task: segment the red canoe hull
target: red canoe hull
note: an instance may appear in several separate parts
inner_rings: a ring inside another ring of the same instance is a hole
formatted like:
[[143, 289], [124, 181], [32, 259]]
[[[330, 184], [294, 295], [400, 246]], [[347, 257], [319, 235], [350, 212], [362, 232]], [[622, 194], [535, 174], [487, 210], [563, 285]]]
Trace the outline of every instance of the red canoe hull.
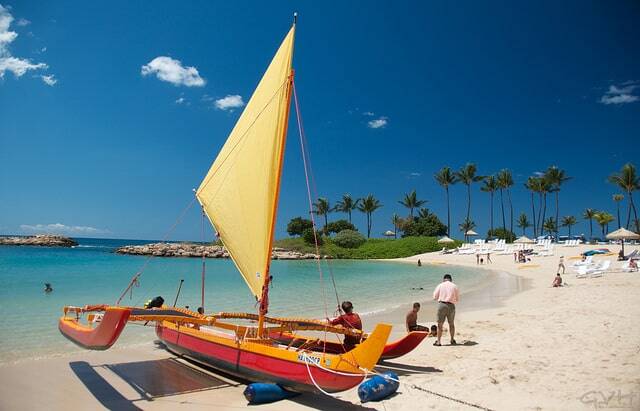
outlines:
[[74, 343], [86, 349], [97, 350], [105, 350], [111, 347], [116, 341], [124, 329], [131, 314], [131, 310], [126, 308], [113, 307], [106, 310], [100, 323], [94, 328], [79, 324], [75, 318], [63, 317], [59, 319], [59, 329], [62, 335]]
[[172, 352], [185, 356], [223, 372], [249, 381], [275, 383], [293, 391], [304, 392], [319, 392], [311, 378], [310, 373], [317, 384], [324, 390], [328, 392], [340, 392], [354, 387], [363, 381], [363, 375], [342, 375], [319, 368], [301, 361], [297, 362], [289, 361], [276, 358], [258, 353], [247, 351], [203, 339], [165, 327], [158, 325], [155, 330], [159, 338]]
[[416, 331], [412, 331], [402, 338], [386, 345], [380, 359], [381, 360], [393, 359], [405, 355], [417, 347], [429, 334], [428, 332]]

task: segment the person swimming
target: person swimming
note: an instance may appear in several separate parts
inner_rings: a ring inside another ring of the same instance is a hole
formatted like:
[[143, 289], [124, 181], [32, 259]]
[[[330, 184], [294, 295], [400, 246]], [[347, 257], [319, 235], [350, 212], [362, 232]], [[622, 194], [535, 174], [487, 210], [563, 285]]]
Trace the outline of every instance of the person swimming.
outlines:
[[45, 286], [44, 291], [46, 293], [50, 293], [54, 290], [53, 289], [50, 283], [44, 283]]

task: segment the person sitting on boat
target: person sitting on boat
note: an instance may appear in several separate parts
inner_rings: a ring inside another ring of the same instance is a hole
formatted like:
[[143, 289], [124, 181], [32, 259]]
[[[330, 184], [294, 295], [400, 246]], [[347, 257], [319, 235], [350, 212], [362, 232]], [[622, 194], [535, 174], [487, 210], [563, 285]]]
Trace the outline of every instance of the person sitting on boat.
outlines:
[[408, 312], [406, 316], [406, 327], [408, 332], [417, 331], [429, 331], [428, 327], [422, 326], [417, 324], [417, 315], [420, 309], [420, 303], [415, 302], [411, 311]]
[[[328, 320], [331, 325], [340, 325], [346, 328], [350, 328], [360, 330], [362, 330], [362, 322], [358, 314], [353, 312], [353, 304], [349, 301], [344, 301], [341, 305], [341, 309], [345, 313], [332, 320]], [[343, 344], [346, 350], [349, 350], [355, 347], [361, 340], [357, 337], [345, 335]]]
[[53, 291], [53, 289], [50, 283], [46, 283], [44, 284], [45, 286], [45, 290], [44, 288], [45, 293], [49, 293]]
[[198, 315], [199, 314], [204, 315], [204, 308], [200, 306], [200, 307], [197, 308]]

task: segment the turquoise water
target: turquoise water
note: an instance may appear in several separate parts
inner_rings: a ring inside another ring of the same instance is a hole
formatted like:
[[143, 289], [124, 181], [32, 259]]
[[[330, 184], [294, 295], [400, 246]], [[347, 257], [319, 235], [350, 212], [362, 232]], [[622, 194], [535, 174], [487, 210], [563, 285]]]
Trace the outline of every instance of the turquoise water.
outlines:
[[[144, 264], [146, 257], [117, 255], [112, 252], [116, 246], [139, 243], [129, 240], [79, 239], [80, 247], [72, 248], [0, 247], [0, 363], [32, 358], [47, 357], [81, 350], [61, 336], [56, 327], [63, 305], [114, 304], [133, 276]], [[427, 301], [433, 288], [452, 267], [432, 266], [417, 267], [409, 264], [384, 262], [343, 260], [339, 261], [321, 261], [329, 316], [333, 314], [337, 303], [330, 276], [331, 271], [336, 281], [339, 298], [351, 300], [359, 313], [366, 315], [416, 300]], [[270, 295], [270, 315], [325, 318], [325, 307], [320, 277], [316, 261], [274, 261], [272, 265], [274, 280]], [[141, 305], [148, 299], [158, 295], [163, 296], [168, 304], [173, 304], [180, 278], [185, 280], [177, 306], [189, 305], [193, 309], [199, 306], [200, 292], [201, 260], [185, 258], [152, 258], [141, 276], [140, 287], [134, 288], [132, 300], [127, 294], [122, 305]], [[230, 260], [207, 259], [206, 311], [256, 311], [254, 299]], [[146, 342], [153, 338], [153, 331], [151, 327], [128, 326], [116, 346], [125, 346]], [[454, 276], [456, 283], [469, 287], [481, 282], [486, 274], [456, 266]], [[48, 295], [43, 292], [45, 282], [51, 283], [54, 291]], [[424, 287], [424, 291], [411, 290], [412, 287]]]

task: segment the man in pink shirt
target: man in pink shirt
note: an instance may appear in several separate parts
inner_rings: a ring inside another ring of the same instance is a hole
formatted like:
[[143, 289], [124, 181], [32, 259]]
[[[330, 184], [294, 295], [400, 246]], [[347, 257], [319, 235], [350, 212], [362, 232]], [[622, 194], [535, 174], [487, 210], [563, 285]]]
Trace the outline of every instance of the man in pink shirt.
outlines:
[[454, 318], [455, 316], [455, 305], [459, 300], [459, 294], [458, 287], [452, 282], [452, 278], [450, 274], [445, 274], [443, 278], [443, 282], [438, 285], [435, 289], [433, 295], [434, 300], [438, 301], [437, 318], [438, 327], [437, 334], [437, 341], [433, 344], [436, 346], [441, 346], [442, 328], [446, 317], [448, 323], [451, 341], [450, 342], [452, 346], [457, 344], [454, 338], [455, 332]]

